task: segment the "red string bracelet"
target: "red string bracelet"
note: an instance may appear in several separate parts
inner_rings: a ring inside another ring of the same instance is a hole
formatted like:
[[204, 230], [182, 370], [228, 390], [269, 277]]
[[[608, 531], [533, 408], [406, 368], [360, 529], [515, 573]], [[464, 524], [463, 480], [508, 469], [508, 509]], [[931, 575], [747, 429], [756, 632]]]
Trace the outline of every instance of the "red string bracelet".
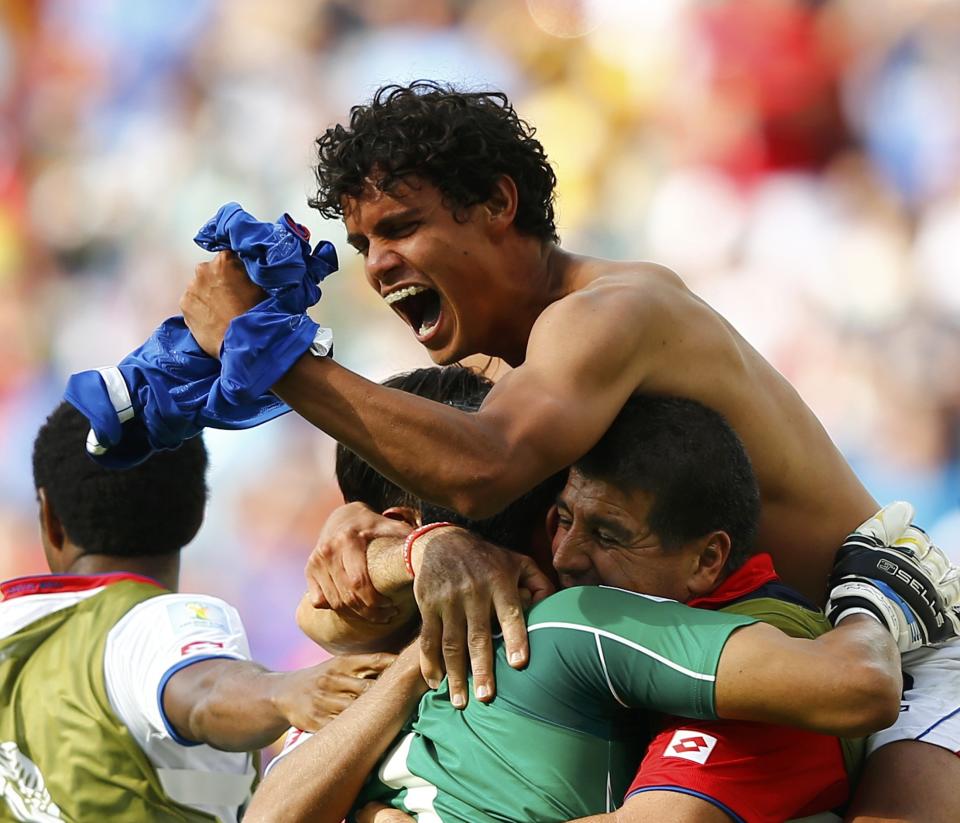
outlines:
[[423, 525], [411, 531], [405, 540], [403, 548], [403, 558], [404, 564], [411, 577], [415, 577], [415, 574], [412, 563], [412, 551], [414, 542], [420, 537], [433, 530], [441, 527], [450, 526], [457, 526], [453, 523], [444, 521], [442, 522], [436, 522]]

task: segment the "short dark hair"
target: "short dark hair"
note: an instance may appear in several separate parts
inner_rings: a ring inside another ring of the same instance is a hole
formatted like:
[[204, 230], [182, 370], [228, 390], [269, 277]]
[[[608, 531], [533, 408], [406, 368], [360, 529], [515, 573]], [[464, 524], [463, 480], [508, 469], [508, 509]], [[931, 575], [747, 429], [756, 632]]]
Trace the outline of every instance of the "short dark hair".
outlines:
[[748, 455], [738, 436], [720, 414], [692, 400], [652, 396], [635, 396], [628, 401], [605, 435], [575, 466], [585, 475], [603, 480], [622, 490], [641, 490], [654, 496], [648, 520], [650, 527], [667, 548], [675, 547], [716, 530], [722, 530], [730, 536], [732, 546], [726, 568], [733, 570], [742, 564], [752, 549], [759, 518], [759, 490]]
[[[457, 365], [421, 368], [392, 376], [383, 382], [384, 386], [397, 389], [465, 410], [474, 411], [479, 408], [493, 384], [487, 377], [472, 369]], [[407, 492], [385, 477], [343, 444], [338, 443], [336, 451], [336, 477], [345, 502], [362, 502], [379, 513], [394, 506], [420, 507], [419, 499]]]
[[[448, 521], [469, 529], [490, 542], [521, 552], [527, 552], [533, 530], [542, 524], [545, 513], [564, 484], [565, 472], [549, 478], [519, 498], [495, 516], [482, 520], [472, 520], [456, 512], [418, 499], [384, 477], [365, 461], [342, 444], [338, 444], [336, 462], [337, 479], [346, 502], [362, 502], [377, 511], [403, 505], [419, 510], [424, 523]], [[457, 365], [423, 368], [397, 375], [386, 380], [383, 385], [395, 388], [467, 411], [477, 411], [493, 385], [489, 379], [474, 370]]]
[[127, 469], [107, 469], [88, 456], [85, 446], [89, 425], [87, 418], [65, 401], [52, 412], [37, 434], [33, 449], [33, 469], [35, 489], [44, 489], [48, 503], [71, 541], [86, 554], [102, 554], [133, 557], [167, 554], [179, 550], [194, 538], [203, 520], [207, 494], [205, 478], [207, 455], [201, 436], [193, 438], [174, 451], [159, 451], [137, 466]]
[[307, 202], [328, 218], [343, 217], [343, 197], [360, 197], [373, 172], [378, 189], [391, 193], [399, 182], [418, 176], [436, 186], [456, 218], [458, 211], [486, 201], [493, 194], [495, 182], [505, 174], [517, 185], [518, 206], [514, 224], [519, 231], [543, 240], [558, 241], [553, 206], [556, 177], [532, 126], [519, 118], [505, 94], [497, 91], [466, 92], [428, 80], [417, 80], [407, 86], [393, 84], [380, 87], [369, 104], [352, 107], [348, 126], [339, 124], [327, 129], [316, 141], [317, 155], [316, 174], [317, 194]]

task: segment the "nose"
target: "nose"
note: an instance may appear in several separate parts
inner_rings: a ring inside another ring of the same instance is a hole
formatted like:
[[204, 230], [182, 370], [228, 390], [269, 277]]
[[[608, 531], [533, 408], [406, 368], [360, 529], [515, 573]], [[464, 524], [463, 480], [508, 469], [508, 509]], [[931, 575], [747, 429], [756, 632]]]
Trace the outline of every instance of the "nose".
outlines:
[[368, 281], [374, 288], [382, 293], [384, 286], [388, 288], [396, 283], [402, 270], [402, 258], [385, 243], [370, 241], [365, 260], [365, 273]]
[[555, 534], [552, 547], [553, 555], [553, 564], [558, 573], [574, 577], [585, 576], [592, 568], [592, 563], [588, 553], [582, 549], [582, 541], [578, 540], [572, 531], [559, 529]]

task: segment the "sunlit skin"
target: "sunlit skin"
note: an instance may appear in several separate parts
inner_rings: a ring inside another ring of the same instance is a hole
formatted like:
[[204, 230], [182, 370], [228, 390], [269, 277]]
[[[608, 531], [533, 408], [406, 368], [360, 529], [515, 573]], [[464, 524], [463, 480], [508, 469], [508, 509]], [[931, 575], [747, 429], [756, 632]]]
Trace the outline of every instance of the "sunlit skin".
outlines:
[[[504, 176], [490, 199], [469, 209], [452, 210], [435, 186], [416, 177], [386, 194], [370, 183], [360, 196], [343, 201], [348, 240], [364, 257], [365, 276], [381, 297], [410, 286], [427, 286], [439, 294], [441, 308], [438, 326], [425, 337], [412, 330], [436, 363], [449, 363], [477, 353], [503, 358], [518, 371], [500, 380], [477, 420], [515, 414], [511, 396], [530, 422], [518, 426], [533, 454], [517, 454], [493, 475], [518, 478], [548, 450], [560, 451], [587, 434], [581, 424], [612, 414], [633, 390], [685, 396], [723, 412], [747, 444], [764, 495], [759, 545], [773, 552], [788, 578], [815, 599], [821, 596], [825, 570], [844, 535], [877, 507], [849, 470], [814, 417], [785, 381], [721, 319], [687, 290], [672, 272], [649, 263], [624, 263], [579, 256], [515, 230], [516, 187]], [[546, 419], [556, 414], [540, 405], [563, 409], [548, 437]], [[435, 492], [424, 496], [459, 508], [459, 500], [439, 500]], [[472, 513], [485, 515], [501, 507], [499, 502]], [[496, 454], [486, 451], [486, 466], [494, 465]], [[811, 562], [810, 553], [820, 554], [821, 567]], [[401, 472], [407, 483], [419, 470]]]
[[660, 538], [649, 526], [648, 517], [654, 502], [653, 496], [641, 490], [623, 491], [602, 480], [585, 476], [574, 467], [557, 501], [556, 512], [551, 515], [553, 563], [564, 587], [587, 585], [607, 585], [673, 599], [682, 602], [711, 590], [719, 580], [722, 568], [729, 553], [729, 537], [723, 532], [713, 532], [678, 546], [665, 547]]
[[[794, 389], [727, 322], [689, 290], [675, 273], [653, 263], [613, 261], [576, 255], [517, 229], [518, 193], [512, 179], [502, 175], [487, 201], [454, 213], [435, 186], [415, 177], [387, 195], [370, 184], [359, 197], [344, 201], [346, 228], [352, 244], [365, 255], [366, 277], [381, 296], [412, 284], [435, 289], [441, 304], [439, 325], [424, 343], [435, 362], [444, 363], [472, 354], [500, 355], [515, 369], [501, 378], [478, 412], [469, 414], [372, 384], [332, 362], [303, 357], [273, 389], [294, 409], [417, 496], [476, 518], [490, 516], [547, 476], [574, 463], [598, 440], [629, 396], [638, 392], [693, 398], [724, 415], [744, 441], [758, 479], [762, 504], [757, 546], [772, 552], [784, 578], [811, 598], [820, 599], [833, 556], [846, 534], [878, 508]], [[224, 254], [202, 265], [180, 304], [189, 327], [206, 351], [217, 354], [230, 319], [256, 300], [241, 264]]]
[[[504, 231], [504, 200], [496, 196], [486, 203], [453, 212], [444, 203], [439, 189], [416, 180], [400, 184], [389, 194], [369, 184], [360, 198], [347, 198], [344, 203], [344, 220], [350, 244], [363, 256], [365, 276], [381, 297], [409, 286], [427, 286], [440, 296], [441, 314], [436, 328], [426, 339], [413, 330], [436, 364], [449, 364], [480, 350], [515, 365], [523, 361], [530, 329], [542, 310], [566, 291], [566, 283], [552, 256], [553, 246]], [[536, 276], [531, 279], [528, 274], [532, 263]]]

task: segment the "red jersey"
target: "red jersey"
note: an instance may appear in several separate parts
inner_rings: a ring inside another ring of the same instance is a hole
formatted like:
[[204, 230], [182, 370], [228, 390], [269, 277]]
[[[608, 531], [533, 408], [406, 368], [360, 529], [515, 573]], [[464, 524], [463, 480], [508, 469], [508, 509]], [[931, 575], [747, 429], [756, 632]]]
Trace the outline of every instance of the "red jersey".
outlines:
[[[675, 791], [699, 797], [725, 811], [736, 823], [776, 823], [833, 809], [846, 803], [851, 789], [839, 738], [783, 726], [728, 720], [696, 721], [670, 716], [651, 744], [626, 797], [647, 791]], [[749, 599], [769, 598], [788, 610], [815, 610], [797, 594], [780, 583], [768, 554], [755, 555], [706, 597], [692, 599], [687, 605], [718, 610]]]

